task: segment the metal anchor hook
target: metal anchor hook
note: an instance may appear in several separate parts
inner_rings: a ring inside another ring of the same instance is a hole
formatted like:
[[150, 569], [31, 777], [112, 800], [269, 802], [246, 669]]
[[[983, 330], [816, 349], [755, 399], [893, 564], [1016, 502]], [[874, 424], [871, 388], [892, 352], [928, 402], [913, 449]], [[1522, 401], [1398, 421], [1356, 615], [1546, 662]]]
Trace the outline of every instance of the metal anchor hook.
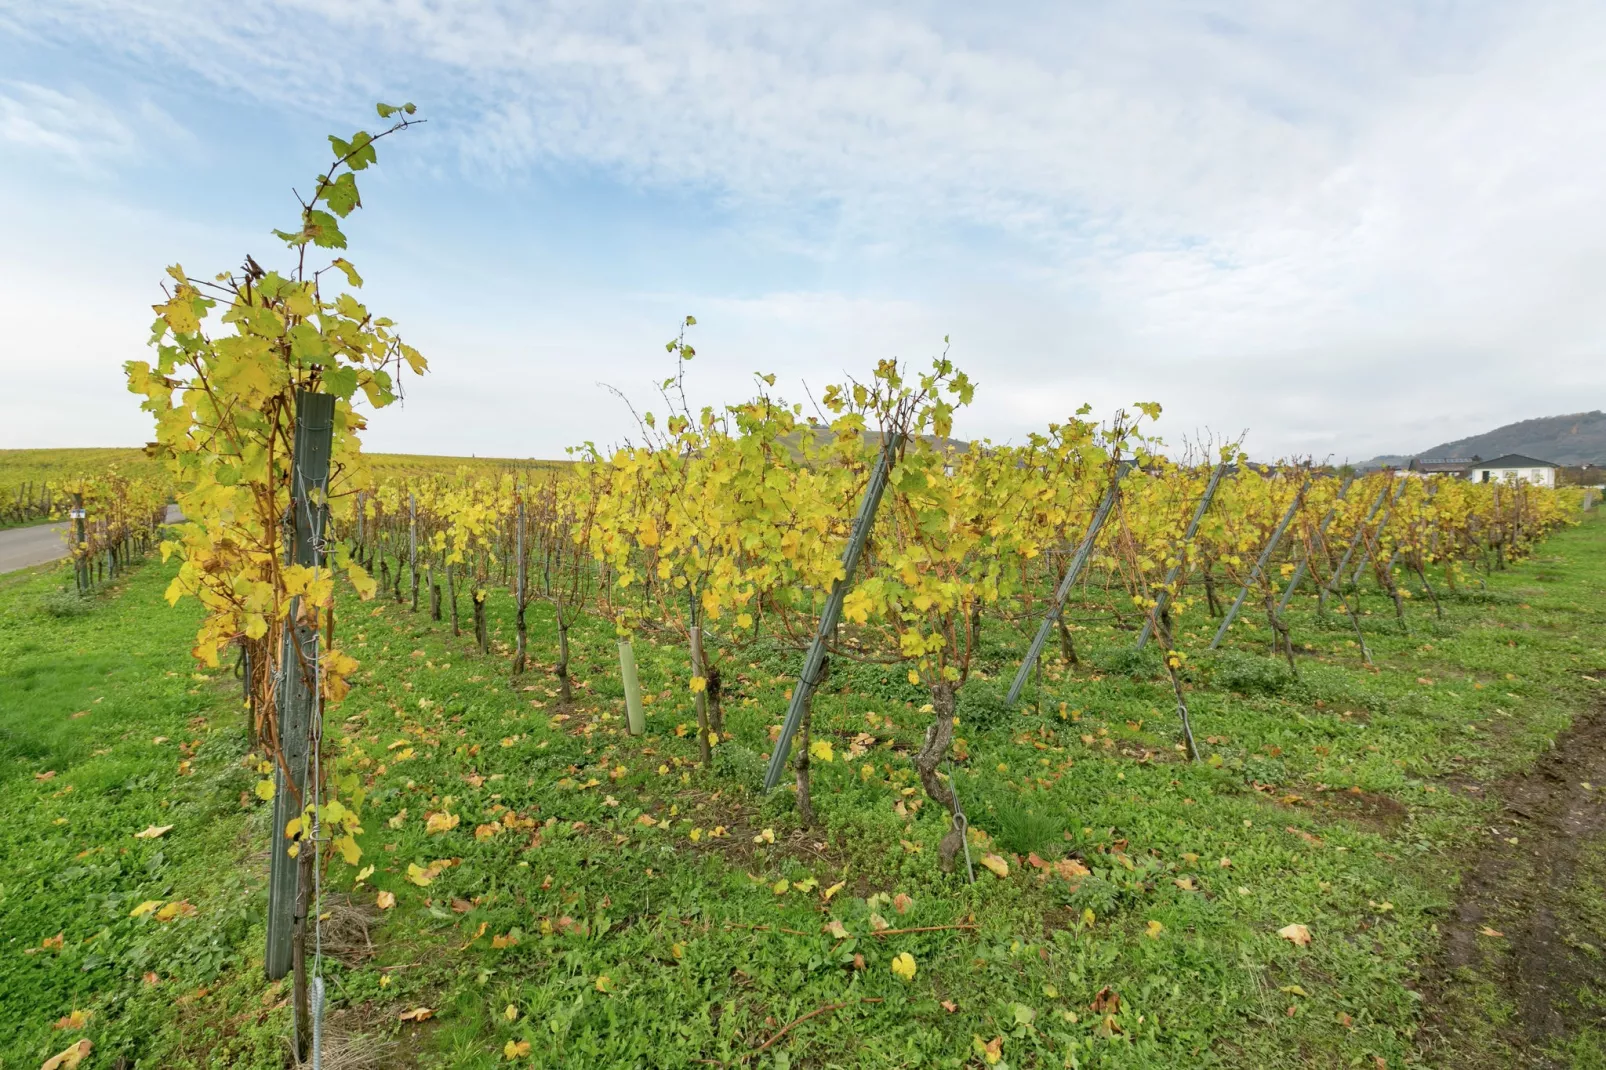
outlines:
[[968, 840], [968, 819], [964, 813], [957, 790], [951, 759], [947, 762], [950, 791], [954, 800], [954, 810], [952, 826], [960, 835], [966, 863], [969, 884], [975, 884], [973, 863]]

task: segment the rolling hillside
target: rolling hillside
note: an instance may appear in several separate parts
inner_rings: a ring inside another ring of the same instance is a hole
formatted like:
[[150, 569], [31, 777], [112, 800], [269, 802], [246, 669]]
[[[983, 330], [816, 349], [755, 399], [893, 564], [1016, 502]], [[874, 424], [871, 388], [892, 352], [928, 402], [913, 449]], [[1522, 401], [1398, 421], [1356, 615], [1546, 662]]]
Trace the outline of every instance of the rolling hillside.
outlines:
[[1361, 467], [1404, 464], [1414, 457], [1426, 459], [1470, 458], [1475, 455], [1487, 459], [1510, 453], [1516, 453], [1564, 465], [1606, 462], [1606, 413], [1598, 410], [1520, 421], [1477, 435], [1439, 444], [1412, 454], [1380, 455], [1365, 463]]

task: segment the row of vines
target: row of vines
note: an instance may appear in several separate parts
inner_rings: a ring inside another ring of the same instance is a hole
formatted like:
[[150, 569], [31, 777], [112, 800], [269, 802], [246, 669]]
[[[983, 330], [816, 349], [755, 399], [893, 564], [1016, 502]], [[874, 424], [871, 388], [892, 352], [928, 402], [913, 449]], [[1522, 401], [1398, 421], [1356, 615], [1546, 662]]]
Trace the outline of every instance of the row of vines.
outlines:
[[702, 761], [732, 740], [722, 710], [731, 665], [761, 644], [813, 650], [796, 720], [751, 743], [795, 769], [800, 814], [811, 823], [808, 762], [830, 746], [810, 739], [806, 696], [837, 659], [890, 665], [928, 695], [929, 726], [913, 763], [927, 795], [956, 819], [942, 852], [946, 866], [962, 844], [960, 807], [947, 776], [959, 695], [973, 676], [984, 636], [1053, 628], [1065, 659], [1075, 662], [1078, 619], [1097, 612], [1156, 647], [1176, 694], [1187, 751], [1187, 660], [1202, 650], [1201, 621], [1262, 634], [1296, 667], [1286, 608], [1297, 585], [1357, 623], [1352, 589], [1368, 575], [1392, 597], [1402, 629], [1414, 589], [1430, 600], [1526, 553], [1570, 512], [1558, 492], [1376, 474], [1353, 479], [1298, 463], [1261, 471], [1230, 447], [1170, 458], [1151, 429], [1160, 407], [1148, 402], [1096, 422], [1087, 407], [1013, 445], [956, 441], [954, 420], [973, 400], [977, 385], [945, 356], [920, 373], [884, 360], [865, 378], [828, 386], [809, 416], [762, 375], [748, 401], [692, 409], [685, 396], [689, 317], [669, 349], [675, 373], [661, 385], [669, 412], [641, 416], [636, 439], [606, 453], [588, 446], [567, 466], [442, 474], [403, 464], [375, 473], [359, 447], [370, 413], [398, 399], [402, 372], [423, 373], [425, 359], [356, 297], [362, 285], [340, 224], [361, 204], [355, 176], [376, 162], [376, 142], [418, 123], [412, 106], [379, 106], [386, 130], [331, 139], [333, 161], [308, 189], [276, 270], [252, 259], [216, 275], [171, 268], [150, 338], [156, 357], [127, 365], [128, 384], [157, 424], [152, 451], [171, 483], [139, 489], [113, 475], [80, 491], [100, 524], [80, 552], [114, 551], [150, 528], [170, 488], [185, 519], [161, 549], [182, 561], [167, 598], [197, 598], [205, 611], [192, 654], [213, 667], [234, 648], [243, 656], [262, 798], [275, 801], [272, 905], [287, 888], [283, 931], [270, 904], [269, 975], [289, 968], [274, 941], [293, 943], [298, 1030], [304, 1051], [322, 990], [303, 954], [323, 870], [335, 856], [360, 867], [364, 777], [322, 746], [324, 715], [347, 695], [358, 667], [335, 625], [337, 577], [364, 599], [383, 593], [490, 645], [486, 603], [497, 588], [512, 592], [516, 617], [510, 672], [531, 666], [527, 611], [540, 601], [556, 622], [555, 680], [569, 700], [569, 632], [586, 616], [610, 621], [620, 637], [622, 674], [631, 679], [630, 638], [647, 633], [686, 645]]
[[[842, 585], [841, 615], [826, 640], [827, 657], [894, 665], [929, 694], [930, 730], [914, 764], [930, 798], [959, 813], [941, 766], [948, 761], [958, 694], [970, 678], [983, 635], [990, 628], [1018, 635], [1049, 620], [1066, 661], [1077, 661], [1075, 633], [1094, 614], [1161, 650], [1158, 666], [1175, 684], [1183, 749], [1194, 754], [1185, 696], [1188, 659], [1234, 635], [1256, 636], [1299, 671], [1287, 610], [1296, 592], [1352, 623], [1361, 660], [1370, 661], [1355, 590], [1368, 580], [1392, 600], [1398, 628], [1407, 630], [1413, 597], [1440, 613], [1439, 599], [1524, 556], [1576, 507], [1563, 491], [1379, 472], [1357, 477], [1300, 463], [1253, 467], [1231, 446], [1173, 460], [1147, 430], [1160, 407], [1146, 404], [1098, 425], [1083, 411], [1015, 446], [954, 440], [951, 422], [973, 397], [974, 383], [944, 357], [921, 375], [884, 361], [866, 381], [829, 386], [813, 419], [773, 394], [766, 376], [748, 402], [692, 412], [673, 391], [669, 417], [641, 416], [639, 441], [605, 455], [589, 449], [565, 472], [386, 479], [365, 490], [348, 533], [352, 552], [394, 598], [466, 632], [489, 654], [485, 604], [493, 587], [512, 592], [517, 616], [512, 672], [529, 664], [526, 612], [532, 600], [548, 604], [559, 636], [553, 673], [564, 700], [570, 699], [568, 633], [585, 613], [613, 622], [623, 643], [640, 632], [685, 645], [699, 712], [701, 758], [729, 738], [720, 712], [727, 664], [748, 659], [759, 643], [807, 648], [833, 587]], [[889, 467], [885, 493], [852, 576], [844, 576], [843, 551], [882, 453]], [[801, 814], [809, 822], [807, 710], [793, 758]], [[1084, 541], [1084, 562], [1064, 604], [1052, 597]], [[683, 334], [669, 346], [682, 367], [692, 354]]]

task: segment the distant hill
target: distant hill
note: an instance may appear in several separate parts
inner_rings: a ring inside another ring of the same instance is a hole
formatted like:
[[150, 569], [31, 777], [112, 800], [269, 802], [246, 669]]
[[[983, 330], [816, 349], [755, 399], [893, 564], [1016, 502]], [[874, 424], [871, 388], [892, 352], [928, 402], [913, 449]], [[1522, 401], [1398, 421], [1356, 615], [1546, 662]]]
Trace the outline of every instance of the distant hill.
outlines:
[[1358, 466], [1367, 468], [1387, 465], [1402, 466], [1414, 457], [1425, 460], [1479, 457], [1488, 460], [1511, 452], [1564, 465], [1606, 462], [1606, 413], [1595, 411], [1532, 419], [1510, 424], [1485, 433], [1437, 445], [1414, 454], [1380, 455]]

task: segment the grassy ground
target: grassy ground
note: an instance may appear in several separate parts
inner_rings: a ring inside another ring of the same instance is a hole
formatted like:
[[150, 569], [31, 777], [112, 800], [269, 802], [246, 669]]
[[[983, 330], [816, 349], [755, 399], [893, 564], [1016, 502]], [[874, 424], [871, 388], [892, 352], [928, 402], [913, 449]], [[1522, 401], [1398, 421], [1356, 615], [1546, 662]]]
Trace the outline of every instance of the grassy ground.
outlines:
[[[251, 780], [234, 760], [244, 752], [237, 698], [194, 672], [186, 649], [198, 616], [194, 606], [161, 612], [164, 571], [159, 565], [135, 569], [86, 601], [70, 593], [71, 572], [31, 571], [0, 576], [0, 894], [0, 1067], [38, 1067], [44, 1059], [83, 1037], [93, 1038], [97, 1067], [162, 1050], [150, 1033], [198, 990], [238, 968], [255, 912], [254, 881], [233, 863], [249, 849], [238, 794]], [[176, 901], [171, 920], [130, 915], [140, 903], [154, 900], [162, 907]], [[76, 1010], [93, 1012], [85, 1030], [52, 1026]], [[158, 838], [135, 835], [152, 827], [173, 826]]]
[[0, 520], [0, 531], [51, 524], [61, 518], [45, 517], [37, 517], [21, 521], [9, 520]]
[[[1606, 527], [1596, 520], [1551, 539], [1539, 556], [1446, 603], [1443, 623], [1419, 597], [1403, 636], [1385, 599], [1369, 595], [1364, 625], [1379, 671], [1364, 670], [1347, 624], [1297, 609], [1293, 634], [1308, 647], [1296, 680], [1241, 630], [1235, 651], [1193, 658], [1189, 699], [1206, 762], [1181, 762], [1168, 686], [1091, 607], [1075, 609], [1082, 666], [1051, 665], [1023, 711], [1005, 712], [998, 698], [1024, 642], [1014, 628], [991, 626], [985, 676], [965, 686], [955, 779], [976, 831], [972, 850], [1007, 862], [1007, 876], [978, 866], [975, 886], [936, 869], [944, 823], [922, 799], [908, 756], [925, 729], [924, 697], [889, 668], [840, 664], [816, 704], [815, 738], [833, 743], [832, 761], [815, 763], [816, 828], [800, 829], [788, 792], [764, 800], [751, 790], [798, 656], [758, 647], [728, 661], [727, 727], [712, 774], [698, 770], [685, 658], [677, 643], [636, 640], [648, 705], [648, 736], [626, 737], [611, 627], [587, 624], [576, 657], [580, 701], [562, 707], [547, 665], [554, 643], [547, 614], [534, 611], [535, 671], [508, 679], [511, 606], [491, 598], [495, 656], [395, 603], [343, 606], [340, 627], [365, 665], [331, 735], [367, 770], [365, 883], [341, 863], [330, 868], [328, 977], [339, 1066], [738, 1066], [1244, 1067], [1602, 1065], [1598, 974], [1606, 852], [1587, 774], [1606, 735], [1591, 728], [1605, 677]], [[285, 992], [260, 980], [264, 806], [251, 797], [239, 716], [227, 682], [194, 679], [183, 653], [195, 610], [161, 605], [165, 569], [151, 565], [80, 617], [42, 612], [51, 581], [37, 576], [0, 583], [1, 852], [7, 858], [0, 921], [10, 939], [0, 976], [0, 1065], [29, 1067], [83, 1035], [112, 1066], [280, 1066]], [[190, 903], [171, 921], [128, 915], [146, 901]], [[83, 1033], [51, 1026], [74, 1009], [94, 1012]], [[1289, 924], [1308, 928], [1308, 945], [1278, 935]], [[1210, 627], [1201, 617], [1189, 646], [1202, 651]], [[159, 840], [132, 833], [173, 824]]]

